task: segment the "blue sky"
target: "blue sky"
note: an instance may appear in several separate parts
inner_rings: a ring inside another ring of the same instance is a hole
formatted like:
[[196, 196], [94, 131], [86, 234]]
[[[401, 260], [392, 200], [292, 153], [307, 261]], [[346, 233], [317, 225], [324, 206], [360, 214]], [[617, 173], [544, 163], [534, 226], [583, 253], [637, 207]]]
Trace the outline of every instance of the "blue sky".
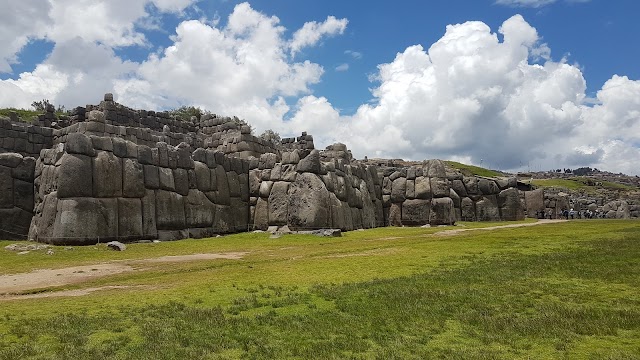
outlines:
[[32, 100], [46, 98], [69, 107], [98, 102], [103, 92], [113, 92], [119, 102], [135, 108], [165, 109], [183, 105], [201, 106], [218, 113], [243, 117], [261, 131], [270, 127], [287, 136], [306, 130], [315, 136], [320, 147], [338, 140], [347, 144], [357, 157], [447, 158], [509, 170], [588, 166], [636, 174], [640, 172], [635, 166], [640, 140], [640, 71], [637, 65], [640, 3], [632, 0], [455, 0], [382, 2], [257, 0], [253, 1], [138, 0], [34, 0], [28, 3], [0, 0], [5, 10], [0, 20], [0, 106], [28, 107]]

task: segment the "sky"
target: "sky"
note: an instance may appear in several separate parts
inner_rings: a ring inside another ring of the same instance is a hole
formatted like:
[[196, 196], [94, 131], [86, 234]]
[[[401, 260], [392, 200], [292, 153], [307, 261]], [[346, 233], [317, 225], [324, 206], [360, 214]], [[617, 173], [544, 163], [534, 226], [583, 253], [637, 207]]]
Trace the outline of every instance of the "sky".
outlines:
[[32, 101], [45, 99], [68, 108], [98, 103], [110, 91], [118, 102], [136, 109], [166, 110], [183, 106], [197, 106], [217, 114], [242, 117], [255, 127], [256, 135], [270, 128], [285, 137], [307, 132], [313, 135], [317, 149], [339, 141], [348, 145], [356, 158], [448, 159], [506, 171], [532, 171], [584, 167], [640, 175], [640, 89], [638, 0], [414, 0], [380, 1], [200, 0], [0, 0], [0, 91], [0, 107], [30, 108]]

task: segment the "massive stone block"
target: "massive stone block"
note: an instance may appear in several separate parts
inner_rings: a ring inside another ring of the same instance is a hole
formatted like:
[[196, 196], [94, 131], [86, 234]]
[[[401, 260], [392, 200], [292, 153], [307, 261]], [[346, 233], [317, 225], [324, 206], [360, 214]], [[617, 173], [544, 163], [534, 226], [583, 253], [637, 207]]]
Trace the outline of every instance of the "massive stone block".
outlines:
[[500, 192], [498, 196], [498, 204], [500, 208], [501, 220], [509, 221], [524, 220], [524, 210], [521, 204], [518, 190], [515, 188], [510, 188]]
[[289, 202], [288, 191], [290, 183], [282, 181], [278, 181], [273, 184], [270, 194], [268, 197], [269, 219], [269, 225], [276, 225], [281, 226], [287, 224], [288, 214], [288, 206]]
[[407, 180], [403, 177], [399, 177], [392, 181], [391, 200], [392, 203], [400, 203], [404, 201], [406, 197], [405, 198], [406, 192], [406, 184]]
[[541, 211], [545, 211], [544, 196], [543, 189], [536, 189], [536, 190], [524, 192], [525, 196], [525, 204], [528, 217], [535, 217], [536, 212]]
[[426, 177], [420, 176], [421, 177], [416, 177], [415, 182], [415, 199], [432, 199], [432, 193], [431, 188], [430, 179]]
[[156, 220], [156, 207], [155, 190], [146, 190], [145, 197], [141, 199], [142, 211], [142, 230], [143, 234], [142, 237], [148, 239], [152, 239], [156, 238], [158, 234]]
[[302, 173], [297, 176], [296, 182], [292, 183], [289, 192], [288, 223], [292, 230], [301, 229], [315, 229], [329, 226], [330, 212], [330, 208], [329, 193], [321, 179], [316, 174], [310, 173]]
[[19, 208], [30, 213], [34, 210], [34, 187], [33, 183], [17, 179], [14, 179], [14, 205]]
[[93, 191], [93, 183], [92, 158], [86, 155], [74, 154], [64, 154], [60, 160], [60, 165], [58, 168], [58, 176], [57, 185], [59, 198], [82, 197], [92, 197]]
[[187, 227], [211, 227], [213, 226], [215, 211], [215, 205], [206, 197], [204, 193], [198, 190], [190, 190], [187, 197], [185, 199], [185, 215]]
[[86, 245], [93, 244], [97, 242], [106, 242], [118, 239], [119, 232], [118, 205], [117, 199], [75, 198], [69, 199], [59, 199], [57, 202], [57, 212], [52, 237], [44, 240], [53, 244], [82, 245]]
[[222, 166], [217, 166], [215, 173], [217, 186], [216, 201], [216, 205], [230, 205], [230, 191], [226, 172]]
[[389, 209], [389, 216], [388, 225], [391, 226], [398, 226], [398, 227], [402, 226], [402, 203], [392, 203]]
[[448, 179], [444, 178], [431, 178], [431, 189], [433, 197], [436, 198], [448, 197], [450, 194], [450, 183]]
[[416, 199], [414, 200], [409, 200], [405, 201], [402, 205], [402, 224], [414, 226], [419, 225], [424, 225], [429, 223], [431, 204], [431, 200]]
[[120, 241], [134, 240], [142, 238], [143, 232], [143, 221], [141, 200], [136, 198], [117, 198], [118, 206], [118, 232]]
[[184, 229], [186, 225], [183, 196], [173, 192], [162, 190], [157, 190], [155, 195], [156, 199], [156, 212], [157, 230], [177, 230]]
[[17, 240], [26, 239], [30, 229], [30, 224], [32, 217], [31, 211], [26, 211], [19, 208], [13, 208], [9, 209], [0, 209], [0, 239], [9, 240]]
[[11, 168], [3, 166], [0, 166], [0, 209], [8, 209], [13, 208], [14, 204], [14, 200], [13, 179], [11, 175]]
[[159, 188], [163, 190], [171, 191], [175, 191], [175, 182], [173, 174], [173, 170], [170, 168], [160, 167], [159, 169], [158, 167], [159, 177]]
[[496, 195], [487, 195], [480, 200], [476, 202], [476, 215], [478, 221], [500, 221], [500, 213]]
[[465, 197], [461, 199], [461, 220], [464, 221], [476, 221], [476, 213], [475, 204], [472, 199], [468, 198], [469, 197]]
[[123, 160], [123, 196], [130, 198], [141, 198], [145, 196], [146, 191], [145, 190], [144, 173], [143, 166], [135, 159], [127, 158]]
[[258, 198], [254, 211], [254, 228], [258, 230], [267, 230], [269, 223], [269, 212], [268, 201], [262, 198]]
[[449, 198], [436, 198], [431, 201], [430, 221], [430, 225], [434, 226], [441, 225], [452, 225], [456, 222], [456, 218], [453, 201]]
[[122, 168], [121, 159], [109, 152], [103, 151], [99, 151], [93, 162], [93, 196], [98, 198], [109, 197], [122, 197]]

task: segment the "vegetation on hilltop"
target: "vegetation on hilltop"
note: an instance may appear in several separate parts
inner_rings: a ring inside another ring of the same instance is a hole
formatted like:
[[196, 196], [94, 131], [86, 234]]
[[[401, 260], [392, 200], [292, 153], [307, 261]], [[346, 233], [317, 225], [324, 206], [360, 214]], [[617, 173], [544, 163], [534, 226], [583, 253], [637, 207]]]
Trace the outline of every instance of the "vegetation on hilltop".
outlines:
[[446, 164], [451, 167], [460, 171], [463, 175], [468, 176], [472, 176], [497, 177], [504, 175], [497, 171], [491, 170], [484, 168], [476, 166], [463, 164], [458, 162], [452, 161], [445, 161]]
[[613, 190], [630, 191], [638, 190], [638, 188], [633, 186], [623, 184], [584, 177], [572, 177], [574, 178], [562, 179], [558, 178], [546, 179], [533, 179], [532, 184], [537, 187], [548, 188], [563, 188], [576, 191], [583, 191], [587, 193], [595, 193], [599, 189]]

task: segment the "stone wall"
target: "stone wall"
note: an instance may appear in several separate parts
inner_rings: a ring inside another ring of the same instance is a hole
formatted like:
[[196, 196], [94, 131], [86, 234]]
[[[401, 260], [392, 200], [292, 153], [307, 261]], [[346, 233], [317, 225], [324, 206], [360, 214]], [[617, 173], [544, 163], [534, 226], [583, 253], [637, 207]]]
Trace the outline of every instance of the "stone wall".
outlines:
[[14, 123], [8, 119], [0, 117], [0, 153], [18, 153], [24, 156], [37, 157], [42, 149], [49, 148], [53, 145], [53, 129], [24, 123]]
[[90, 137], [81, 133], [69, 133], [63, 143], [42, 152], [35, 169], [35, 215], [31, 223], [29, 239], [55, 244], [89, 244], [113, 240], [163, 239], [163, 240], [210, 236], [216, 234], [244, 231], [248, 230], [248, 161], [230, 157], [218, 151], [198, 149], [192, 153], [187, 143], [176, 147], [160, 142], [153, 148], [116, 137]]
[[0, 239], [21, 239], [26, 238], [31, 220], [34, 203], [34, 169], [36, 161], [31, 157], [25, 157], [16, 153], [2, 153], [0, 156]]
[[374, 167], [344, 162], [339, 159], [324, 158], [319, 150], [310, 151], [307, 156], [300, 158], [306, 152], [295, 149], [284, 153], [280, 159], [274, 154], [263, 154], [258, 161], [250, 162], [249, 181], [251, 222], [256, 229], [266, 230], [267, 228], [287, 225], [292, 230], [304, 230], [324, 228], [334, 228], [346, 230], [383, 226], [383, 218], [381, 196], [381, 185]]
[[525, 218], [515, 178], [495, 179], [476, 177], [466, 177], [447, 168], [441, 160], [426, 160], [421, 166], [399, 167], [380, 167], [380, 172], [383, 179], [383, 197], [385, 225], [397, 226], [408, 225], [450, 225], [458, 221], [487, 221], [520, 220]]

